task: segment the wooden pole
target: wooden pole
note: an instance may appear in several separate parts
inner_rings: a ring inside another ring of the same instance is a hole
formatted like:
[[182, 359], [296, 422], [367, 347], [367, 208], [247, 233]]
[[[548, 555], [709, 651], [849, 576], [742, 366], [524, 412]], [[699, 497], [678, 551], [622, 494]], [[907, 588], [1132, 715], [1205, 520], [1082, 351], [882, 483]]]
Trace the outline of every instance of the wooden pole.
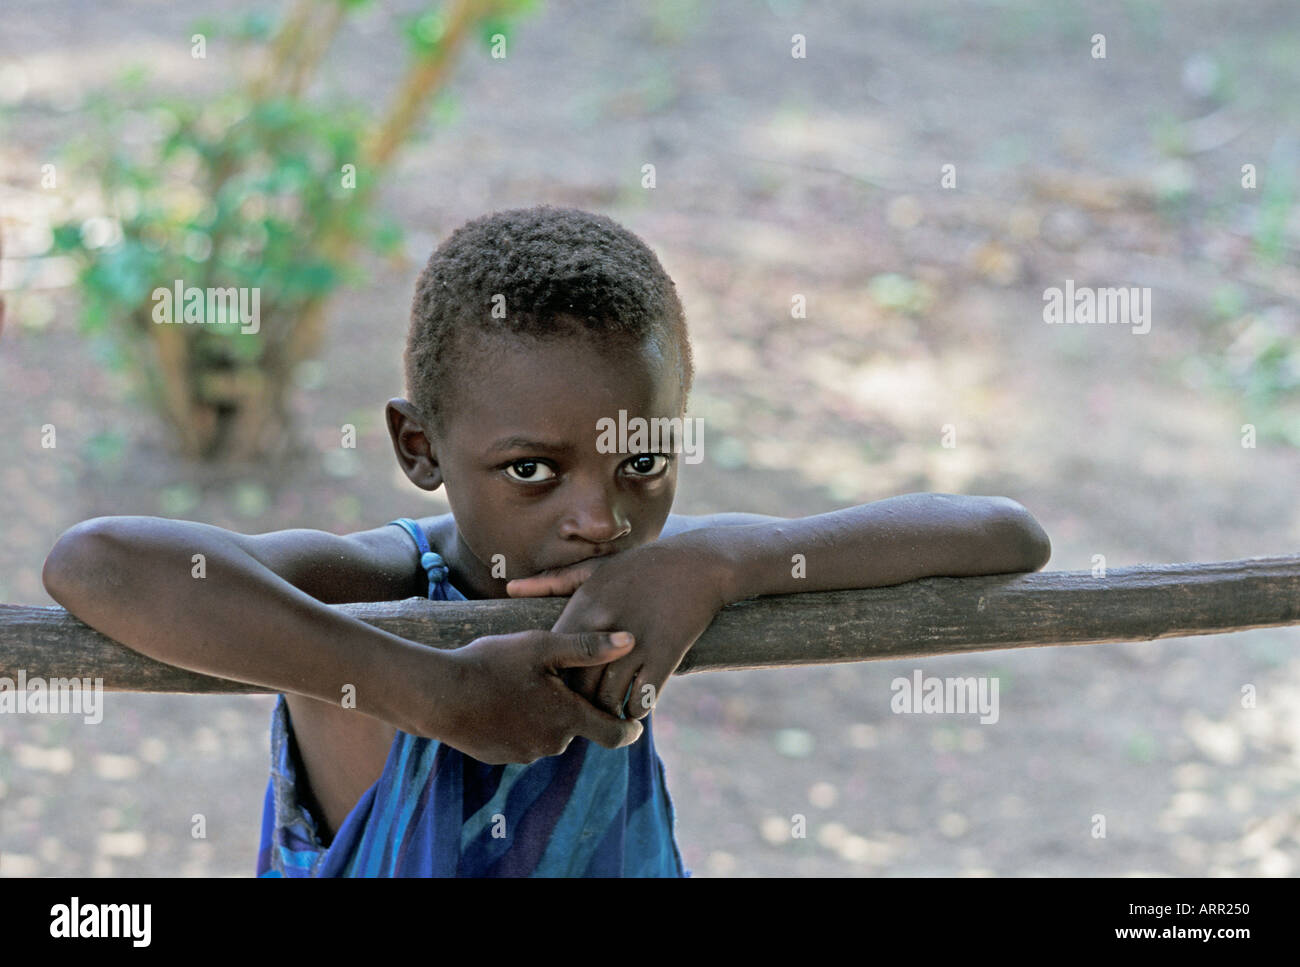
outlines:
[[[1054, 572], [960, 578], [931, 578], [885, 588], [785, 595], [752, 599], [725, 608], [684, 659], [677, 673], [925, 657], [996, 649], [1141, 640], [1222, 633], [1300, 623], [1300, 559], [1299, 555], [1210, 563], [1147, 565], [1110, 570], [1104, 578], [1086, 572]], [[94, 630], [61, 609], [0, 604], [0, 677], [16, 682], [20, 671], [28, 678], [102, 678], [105, 691], [205, 693], [270, 693], [263, 687], [217, 679], [168, 666], [133, 651]], [[560, 598], [447, 602], [413, 598], [402, 601], [331, 606], [394, 634], [434, 647], [453, 648], [485, 635], [551, 626], [566, 603]]]

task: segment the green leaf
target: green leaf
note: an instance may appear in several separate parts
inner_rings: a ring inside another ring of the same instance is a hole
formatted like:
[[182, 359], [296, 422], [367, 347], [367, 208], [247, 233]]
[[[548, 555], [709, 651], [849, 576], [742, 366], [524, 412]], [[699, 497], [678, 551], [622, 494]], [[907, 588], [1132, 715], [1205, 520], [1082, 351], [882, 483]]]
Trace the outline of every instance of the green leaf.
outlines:
[[197, 34], [201, 34], [210, 39], [214, 37], [222, 35], [225, 31], [215, 18], [205, 17], [192, 24], [189, 31], [190, 35]]
[[89, 334], [96, 334], [104, 331], [107, 318], [107, 312], [105, 306], [97, 300], [92, 300], [85, 303], [81, 317], [81, 327], [83, 332]]
[[85, 449], [86, 455], [91, 463], [98, 466], [119, 464], [125, 455], [126, 439], [121, 433], [114, 431], [103, 431], [92, 436], [87, 442]]
[[275, 18], [265, 10], [255, 10], [247, 13], [240, 19], [235, 31], [235, 35], [239, 40], [254, 41], [264, 41], [270, 38], [275, 28]]
[[385, 217], [381, 221], [372, 234], [372, 244], [383, 254], [388, 255], [401, 249], [405, 236], [405, 232], [399, 223], [392, 219]]
[[58, 253], [64, 253], [82, 250], [81, 230], [79, 224], [63, 223], [53, 227], [53, 252]]
[[509, 20], [499, 17], [487, 17], [479, 23], [479, 34], [484, 46], [490, 49], [494, 43], [494, 36], [500, 34], [505, 39], [508, 49], [510, 45], [511, 33], [513, 25]]
[[440, 126], [447, 127], [453, 126], [460, 115], [460, 104], [457, 98], [449, 92], [445, 92], [436, 98], [432, 110], [432, 114], [435, 120]]
[[446, 24], [441, 12], [437, 10], [432, 10], [407, 19], [403, 25], [403, 32], [413, 53], [418, 57], [427, 57], [436, 52], [445, 34]]
[[[117, 86], [127, 91], [141, 91], [145, 89], [149, 78], [149, 72], [147, 68], [137, 64], [124, 68], [118, 77]], [[96, 99], [96, 103], [105, 104], [104, 96], [101, 92]]]

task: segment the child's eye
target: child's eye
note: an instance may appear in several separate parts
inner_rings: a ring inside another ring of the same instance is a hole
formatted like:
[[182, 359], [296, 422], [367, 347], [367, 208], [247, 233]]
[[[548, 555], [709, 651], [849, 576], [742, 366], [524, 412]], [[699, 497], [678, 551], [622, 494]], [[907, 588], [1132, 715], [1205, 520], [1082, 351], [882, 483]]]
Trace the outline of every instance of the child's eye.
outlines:
[[[526, 459], [514, 461], [505, 468], [507, 475], [511, 479], [523, 482], [537, 482], [552, 479], [556, 476], [548, 466], [535, 460]], [[512, 471], [518, 472], [517, 477]]]
[[634, 476], [656, 476], [666, 471], [671, 458], [664, 454], [646, 453], [632, 458], [624, 465], [632, 470]]

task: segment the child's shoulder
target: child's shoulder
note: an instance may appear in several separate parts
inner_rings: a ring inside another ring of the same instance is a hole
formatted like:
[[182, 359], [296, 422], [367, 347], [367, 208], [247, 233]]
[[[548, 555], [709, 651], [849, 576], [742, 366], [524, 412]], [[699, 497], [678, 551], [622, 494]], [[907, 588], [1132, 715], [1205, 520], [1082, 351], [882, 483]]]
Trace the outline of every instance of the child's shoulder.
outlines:
[[[325, 531], [304, 528], [275, 531], [257, 535], [236, 535], [237, 542], [258, 561], [289, 583], [325, 603], [399, 600], [425, 594], [427, 585], [414, 541], [404, 528], [387, 523], [369, 529], [340, 535]], [[452, 522], [450, 514], [416, 520], [436, 552], [448, 540], [447, 525]]]
[[[445, 547], [449, 546], [454, 536], [456, 526], [453, 514], [447, 513], [441, 515], [419, 518], [413, 518], [425, 535], [432, 550], [440, 553]], [[409, 535], [405, 534], [404, 528], [389, 527], [404, 538], [408, 547], [415, 547]]]

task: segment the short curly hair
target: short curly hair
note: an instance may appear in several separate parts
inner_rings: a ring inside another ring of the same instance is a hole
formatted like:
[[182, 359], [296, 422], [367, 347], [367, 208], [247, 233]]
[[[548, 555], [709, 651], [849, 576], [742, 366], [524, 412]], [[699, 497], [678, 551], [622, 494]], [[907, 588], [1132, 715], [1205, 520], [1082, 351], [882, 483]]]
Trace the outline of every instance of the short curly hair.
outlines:
[[[474, 334], [507, 334], [546, 338], [574, 335], [580, 329], [625, 345], [653, 339], [664, 358], [674, 357], [684, 402], [688, 397], [695, 372], [684, 312], [672, 281], [651, 249], [636, 235], [606, 216], [576, 209], [541, 205], [530, 208], [498, 211], [473, 219], [454, 231], [433, 253], [416, 283], [404, 362], [408, 398], [429, 427], [441, 434], [446, 414], [445, 398], [455, 383], [456, 364], [473, 341], [463, 337]], [[505, 318], [494, 318], [492, 310], [504, 296]]]

